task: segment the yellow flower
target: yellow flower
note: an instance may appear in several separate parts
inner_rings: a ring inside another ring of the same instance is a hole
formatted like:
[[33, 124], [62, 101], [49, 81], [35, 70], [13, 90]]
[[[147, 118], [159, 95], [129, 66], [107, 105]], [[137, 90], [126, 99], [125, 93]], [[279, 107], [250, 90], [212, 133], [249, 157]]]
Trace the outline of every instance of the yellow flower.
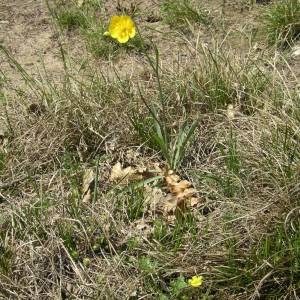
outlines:
[[130, 39], [128, 38], [133, 38], [136, 34], [136, 30], [135, 25], [133, 21], [130, 16], [122, 15], [120, 16], [112, 16], [109, 26], [108, 31], [106, 31], [103, 35], [110, 36], [115, 39], [117, 39], [119, 43], [125, 43]]
[[198, 287], [202, 285], [203, 281], [203, 276], [193, 276], [192, 278], [188, 280], [188, 284], [192, 286], [193, 287]]

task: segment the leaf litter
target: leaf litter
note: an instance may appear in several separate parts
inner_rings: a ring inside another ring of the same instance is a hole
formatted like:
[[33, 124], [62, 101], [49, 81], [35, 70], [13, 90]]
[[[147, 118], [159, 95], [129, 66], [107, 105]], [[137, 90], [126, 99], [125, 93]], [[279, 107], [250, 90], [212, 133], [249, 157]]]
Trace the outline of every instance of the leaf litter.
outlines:
[[[142, 186], [144, 190], [144, 198], [148, 208], [148, 214], [160, 214], [167, 218], [167, 220], [172, 219], [170, 216], [175, 216], [178, 209], [182, 212], [200, 205], [200, 200], [197, 194], [197, 190], [193, 187], [192, 183], [187, 180], [182, 180], [181, 177], [172, 170], [170, 170], [166, 167], [162, 168], [156, 163], [147, 167], [137, 168], [130, 166], [123, 168], [120, 162], [117, 162], [112, 168], [110, 176], [110, 181], [122, 187], [130, 186], [134, 187], [133, 183], [140, 183], [139, 186]], [[152, 184], [148, 183], [150, 178], [158, 179], [151, 182]], [[159, 179], [159, 185], [157, 182]]]

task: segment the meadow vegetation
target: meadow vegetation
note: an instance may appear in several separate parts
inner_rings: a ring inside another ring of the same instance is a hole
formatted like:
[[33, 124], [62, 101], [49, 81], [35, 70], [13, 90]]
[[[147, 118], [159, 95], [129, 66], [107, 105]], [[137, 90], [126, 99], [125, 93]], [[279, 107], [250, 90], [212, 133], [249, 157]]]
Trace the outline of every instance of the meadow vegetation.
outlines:
[[[12, 65], [23, 81], [19, 85], [2, 70], [0, 76], [0, 119], [5, 128], [0, 134], [0, 299], [300, 299], [300, 121], [299, 64], [300, 5], [298, 0], [274, 1], [240, 1], [227, 4], [223, 1], [194, 1], [190, 0], [158, 1], [152, 10], [144, 8], [145, 3], [95, 0], [74, 1], [48, 0], [47, 7], [58, 37], [68, 40], [70, 35], [82, 44], [82, 57], [71, 57], [64, 42], [59, 43], [64, 72], [58, 79], [47, 76], [47, 67], [39, 77], [32, 76], [4, 46], [0, 46], [1, 55]], [[111, 15], [130, 15], [137, 27], [136, 36], [123, 44], [105, 34]], [[133, 61], [133, 72], [125, 69]], [[247, 26], [250, 20], [255, 28]]]

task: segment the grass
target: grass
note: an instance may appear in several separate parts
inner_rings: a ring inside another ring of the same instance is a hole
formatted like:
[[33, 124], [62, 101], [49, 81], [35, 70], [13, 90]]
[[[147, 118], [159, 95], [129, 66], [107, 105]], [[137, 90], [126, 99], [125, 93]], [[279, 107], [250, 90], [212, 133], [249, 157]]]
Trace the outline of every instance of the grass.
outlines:
[[[76, 5], [76, 1], [72, 2], [73, 1], [68, 2], [54, 1], [54, 3], [48, 3], [48, 8], [61, 31], [66, 30], [70, 32], [79, 31], [85, 43], [87, 50], [96, 58], [102, 58], [106, 59], [115, 57], [124, 50], [132, 51], [133, 49], [138, 52], [141, 51], [141, 43], [138, 37], [132, 40], [122, 48], [118, 47], [118, 43], [109, 38], [104, 36], [104, 32], [106, 32], [108, 27], [108, 20], [103, 15], [104, 5], [99, 1], [84, 1], [81, 6]], [[118, 14], [127, 14], [129, 13], [133, 15], [137, 13], [135, 7], [131, 6], [127, 9], [118, 2], [116, 5], [116, 9], [118, 10]]]
[[104, 27], [103, 20], [97, 18], [97, 16], [102, 10], [102, 4], [91, 1], [84, 1], [80, 8], [75, 2], [66, 3], [57, 1], [53, 4], [48, 3], [49, 10], [61, 30], [67, 30], [70, 32], [75, 30], [79, 30], [86, 43], [86, 48], [96, 57], [101, 57], [108, 58], [108, 56], [114, 54], [118, 48], [115, 44], [111, 42], [102, 35], [106, 30]]
[[[227, 277], [226, 280], [234, 283], [236, 289], [245, 290], [252, 290], [255, 297], [264, 297], [272, 299], [279, 299], [287, 292], [286, 296], [293, 298], [299, 293], [299, 226], [299, 216], [294, 215], [291, 220], [294, 224], [293, 229], [286, 231], [285, 226], [281, 223], [271, 232], [266, 234], [257, 244], [253, 245], [249, 253], [246, 253], [242, 259], [241, 254], [236, 252], [230, 245], [231, 252], [230, 257], [231, 265], [219, 269], [221, 277], [223, 276]], [[226, 283], [223, 287], [227, 288]]]
[[271, 43], [276, 44], [282, 46], [290, 45], [296, 40], [300, 37], [300, 26], [299, 22], [300, 16], [300, 5], [299, 1], [295, 0], [288, 0], [286, 1], [277, 1], [269, 8], [267, 10], [264, 17], [265, 21], [265, 27], [268, 34], [268, 37]]
[[[0, 118], [5, 127], [0, 138], [0, 297], [7, 299], [28, 299], [33, 297], [41, 299], [143, 299], [297, 299], [300, 292], [299, 263], [300, 256], [299, 189], [299, 128], [298, 103], [292, 66], [287, 58], [278, 61], [282, 48], [277, 49], [275, 58], [271, 47], [259, 52], [252, 48], [241, 51], [214, 31], [205, 32], [206, 44], [192, 31], [183, 39], [171, 34], [163, 22], [154, 25], [160, 30], [150, 30], [144, 23], [143, 6], [134, 9], [141, 36], [124, 47], [102, 34], [107, 23], [104, 8], [100, 2], [86, 0], [80, 10], [75, 3], [57, 3], [51, 16], [58, 26], [58, 35], [67, 39], [70, 34], [94, 54], [72, 59], [64, 43], [59, 48], [64, 69], [59, 78], [50, 79], [50, 74], [30, 75], [6, 48], [0, 47], [4, 60], [14, 67], [1, 80]], [[175, 170], [182, 181], [196, 189], [197, 204], [189, 208], [163, 211], [158, 204], [179, 200], [169, 192], [166, 177], [171, 168]], [[187, 0], [175, 6], [167, 1], [162, 13], [173, 17], [171, 25], [178, 28], [194, 22], [203, 22], [200, 8]], [[118, 181], [111, 180], [111, 169], [120, 161], [123, 170], [130, 170]], [[204, 277], [203, 284], [196, 289], [187, 281], [195, 275]], [[253, 4], [252, 9], [272, 11], [276, 5], [270, 3], [259, 8]], [[13, 79], [18, 75], [22, 80], [22, 84]], [[121, 10], [112, 3], [110, 9]], [[233, 9], [224, 4], [223, 9]], [[156, 6], [157, 13], [163, 8]]]
[[[237, 56], [231, 56], [233, 52], [227, 49], [217, 45], [214, 49], [208, 49], [204, 47], [198, 50], [201, 55], [204, 59], [199, 60], [199, 70], [195, 75], [193, 81], [193, 89], [195, 94], [203, 99], [203, 109], [213, 111], [217, 109], [224, 108], [231, 104], [235, 106], [239, 106], [245, 113], [251, 113], [252, 109], [260, 105], [257, 99], [261, 98], [263, 93], [267, 91], [269, 79], [258, 60], [253, 62], [251, 55], [242, 58]], [[240, 60], [239, 64], [236, 60]]]
[[167, 0], [169, 1], [164, 1], [161, 5], [161, 10], [163, 15], [166, 22], [173, 27], [182, 29], [188, 27], [191, 23], [208, 24], [208, 17], [207, 13], [201, 3], [195, 2], [188, 0], [181, 0], [171, 1]]
[[88, 21], [87, 17], [83, 14], [81, 10], [73, 9], [68, 9], [60, 11], [59, 15], [57, 15], [57, 20], [60, 26], [64, 27], [68, 29], [81, 28], [86, 29], [88, 26]]

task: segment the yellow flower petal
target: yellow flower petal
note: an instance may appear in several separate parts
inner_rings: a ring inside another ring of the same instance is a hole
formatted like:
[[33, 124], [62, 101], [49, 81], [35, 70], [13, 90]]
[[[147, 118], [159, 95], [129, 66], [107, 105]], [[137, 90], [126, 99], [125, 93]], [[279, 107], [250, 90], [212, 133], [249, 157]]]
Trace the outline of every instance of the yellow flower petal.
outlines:
[[120, 16], [113, 16], [111, 19], [108, 30], [111, 36], [111, 37], [116, 38], [119, 36], [121, 29], [121, 21]]
[[122, 20], [128, 29], [129, 28], [134, 28], [135, 26], [133, 20], [132, 21], [131, 17], [127, 16], [121, 16], [123, 17]]
[[118, 42], [121, 43], [126, 43], [129, 39], [129, 35], [125, 32], [123, 33], [121, 33], [117, 38]]
[[136, 30], [135, 27], [132, 27], [130, 31], [129, 29], [129, 36], [130, 38], [134, 38], [136, 34]]
[[188, 284], [189, 284], [193, 287], [198, 287], [202, 285], [203, 281], [203, 276], [193, 276], [192, 278], [188, 280]]
[[105, 36], [110, 36], [110, 35], [109, 31], [106, 31], [102, 34]]
[[109, 26], [108, 30], [109, 34], [112, 38], [116, 39], [121, 43], [125, 43], [130, 39], [128, 38], [133, 38], [136, 34], [136, 30], [135, 25], [131, 18], [131, 17], [124, 15], [120, 16], [112, 16]]

